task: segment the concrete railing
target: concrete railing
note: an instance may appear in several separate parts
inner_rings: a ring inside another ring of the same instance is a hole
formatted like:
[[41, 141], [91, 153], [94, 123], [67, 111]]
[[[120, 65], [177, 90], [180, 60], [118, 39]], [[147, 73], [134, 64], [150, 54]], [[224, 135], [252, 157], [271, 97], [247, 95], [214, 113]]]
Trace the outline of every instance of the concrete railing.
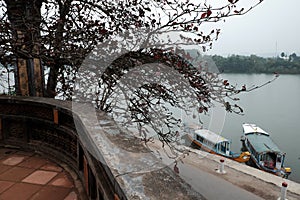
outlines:
[[26, 150], [32, 150], [40, 152], [51, 158], [67, 164], [78, 176], [83, 184], [84, 188], [89, 199], [127, 199], [125, 195], [106, 165], [94, 158], [81, 141], [75, 125], [70, 103], [50, 99], [19, 97], [0, 97], [0, 144], [3, 146], [17, 147]]
[[[110, 119], [103, 113], [97, 112], [97, 116], [106, 120], [106, 124], [101, 127], [84, 122], [90, 120], [85, 108], [74, 111], [70, 102], [56, 100], [52, 99], [29, 97], [16, 97], [0, 96], [0, 145], [20, 148], [26, 150], [33, 151], [37, 151], [51, 158], [67, 164], [77, 175], [83, 186], [85, 192], [89, 199], [163, 199], [167, 197], [171, 199], [201, 199], [201, 195], [195, 191], [179, 177], [175, 175], [170, 168], [162, 166], [160, 161], [155, 157], [135, 138], [129, 137], [112, 122], [107, 123]], [[115, 134], [109, 134], [112, 130]]]

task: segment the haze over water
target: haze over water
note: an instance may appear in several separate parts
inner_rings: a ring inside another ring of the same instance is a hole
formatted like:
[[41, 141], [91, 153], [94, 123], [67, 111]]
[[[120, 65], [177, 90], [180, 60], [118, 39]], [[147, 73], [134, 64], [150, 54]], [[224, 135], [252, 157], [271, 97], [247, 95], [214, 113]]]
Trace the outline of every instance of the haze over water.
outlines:
[[[244, 116], [228, 113], [226, 114], [225, 123], [223, 128], [222, 135], [232, 140], [232, 149], [237, 152], [240, 151], [241, 145], [240, 138], [243, 132], [242, 127], [242, 123], [254, 123], [269, 133], [274, 142], [277, 144], [282, 151], [286, 152], [285, 167], [292, 167], [292, 173], [289, 178], [289, 179], [300, 182], [300, 133], [299, 129], [300, 117], [300, 75], [282, 75], [274, 82], [249, 93], [239, 94], [240, 100], [238, 104], [244, 109]], [[223, 79], [228, 79], [231, 84], [236, 84], [241, 85], [245, 84], [248, 86], [261, 84], [273, 78], [273, 75], [257, 74], [222, 74]]]

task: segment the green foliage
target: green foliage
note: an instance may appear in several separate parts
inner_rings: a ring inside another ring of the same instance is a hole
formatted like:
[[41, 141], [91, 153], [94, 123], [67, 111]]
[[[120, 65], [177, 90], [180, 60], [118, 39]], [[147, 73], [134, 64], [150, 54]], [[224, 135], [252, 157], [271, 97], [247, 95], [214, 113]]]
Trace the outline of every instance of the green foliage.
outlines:
[[272, 58], [265, 58], [254, 55], [249, 56], [233, 55], [228, 57], [224, 57], [217, 55], [212, 56], [213, 61], [215, 62], [221, 73], [269, 73], [292, 74], [300, 74], [300, 57], [294, 53], [288, 56]]

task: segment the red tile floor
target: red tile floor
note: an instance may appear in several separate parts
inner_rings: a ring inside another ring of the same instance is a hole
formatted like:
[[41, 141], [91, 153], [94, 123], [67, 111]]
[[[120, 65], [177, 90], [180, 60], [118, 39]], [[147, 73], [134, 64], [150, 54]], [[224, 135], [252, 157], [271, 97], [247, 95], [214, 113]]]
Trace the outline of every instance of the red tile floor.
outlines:
[[75, 188], [73, 180], [69, 173], [61, 167], [55, 163], [42, 157], [38, 154], [9, 149], [0, 149], [0, 200], [79, 200], [77, 189]]

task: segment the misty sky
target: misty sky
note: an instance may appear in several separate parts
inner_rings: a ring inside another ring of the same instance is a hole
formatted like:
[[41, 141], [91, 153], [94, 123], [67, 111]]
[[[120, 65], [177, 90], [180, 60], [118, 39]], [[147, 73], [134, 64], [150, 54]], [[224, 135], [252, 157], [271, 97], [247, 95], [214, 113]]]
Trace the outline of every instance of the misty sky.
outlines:
[[[225, 56], [233, 54], [239, 54], [248, 55], [253, 54], [272, 57], [283, 52], [290, 54], [294, 52], [298, 55], [300, 55], [300, 0], [264, 0], [263, 3], [245, 15], [228, 18], [225, 23], [216, 24], [222, 31], [219, 40], [214, 43], [213, 49], [206, 53], [211, 54], [217, 54]], [[248, 0], [239, 0], [242, 1], [250, 1]]]

